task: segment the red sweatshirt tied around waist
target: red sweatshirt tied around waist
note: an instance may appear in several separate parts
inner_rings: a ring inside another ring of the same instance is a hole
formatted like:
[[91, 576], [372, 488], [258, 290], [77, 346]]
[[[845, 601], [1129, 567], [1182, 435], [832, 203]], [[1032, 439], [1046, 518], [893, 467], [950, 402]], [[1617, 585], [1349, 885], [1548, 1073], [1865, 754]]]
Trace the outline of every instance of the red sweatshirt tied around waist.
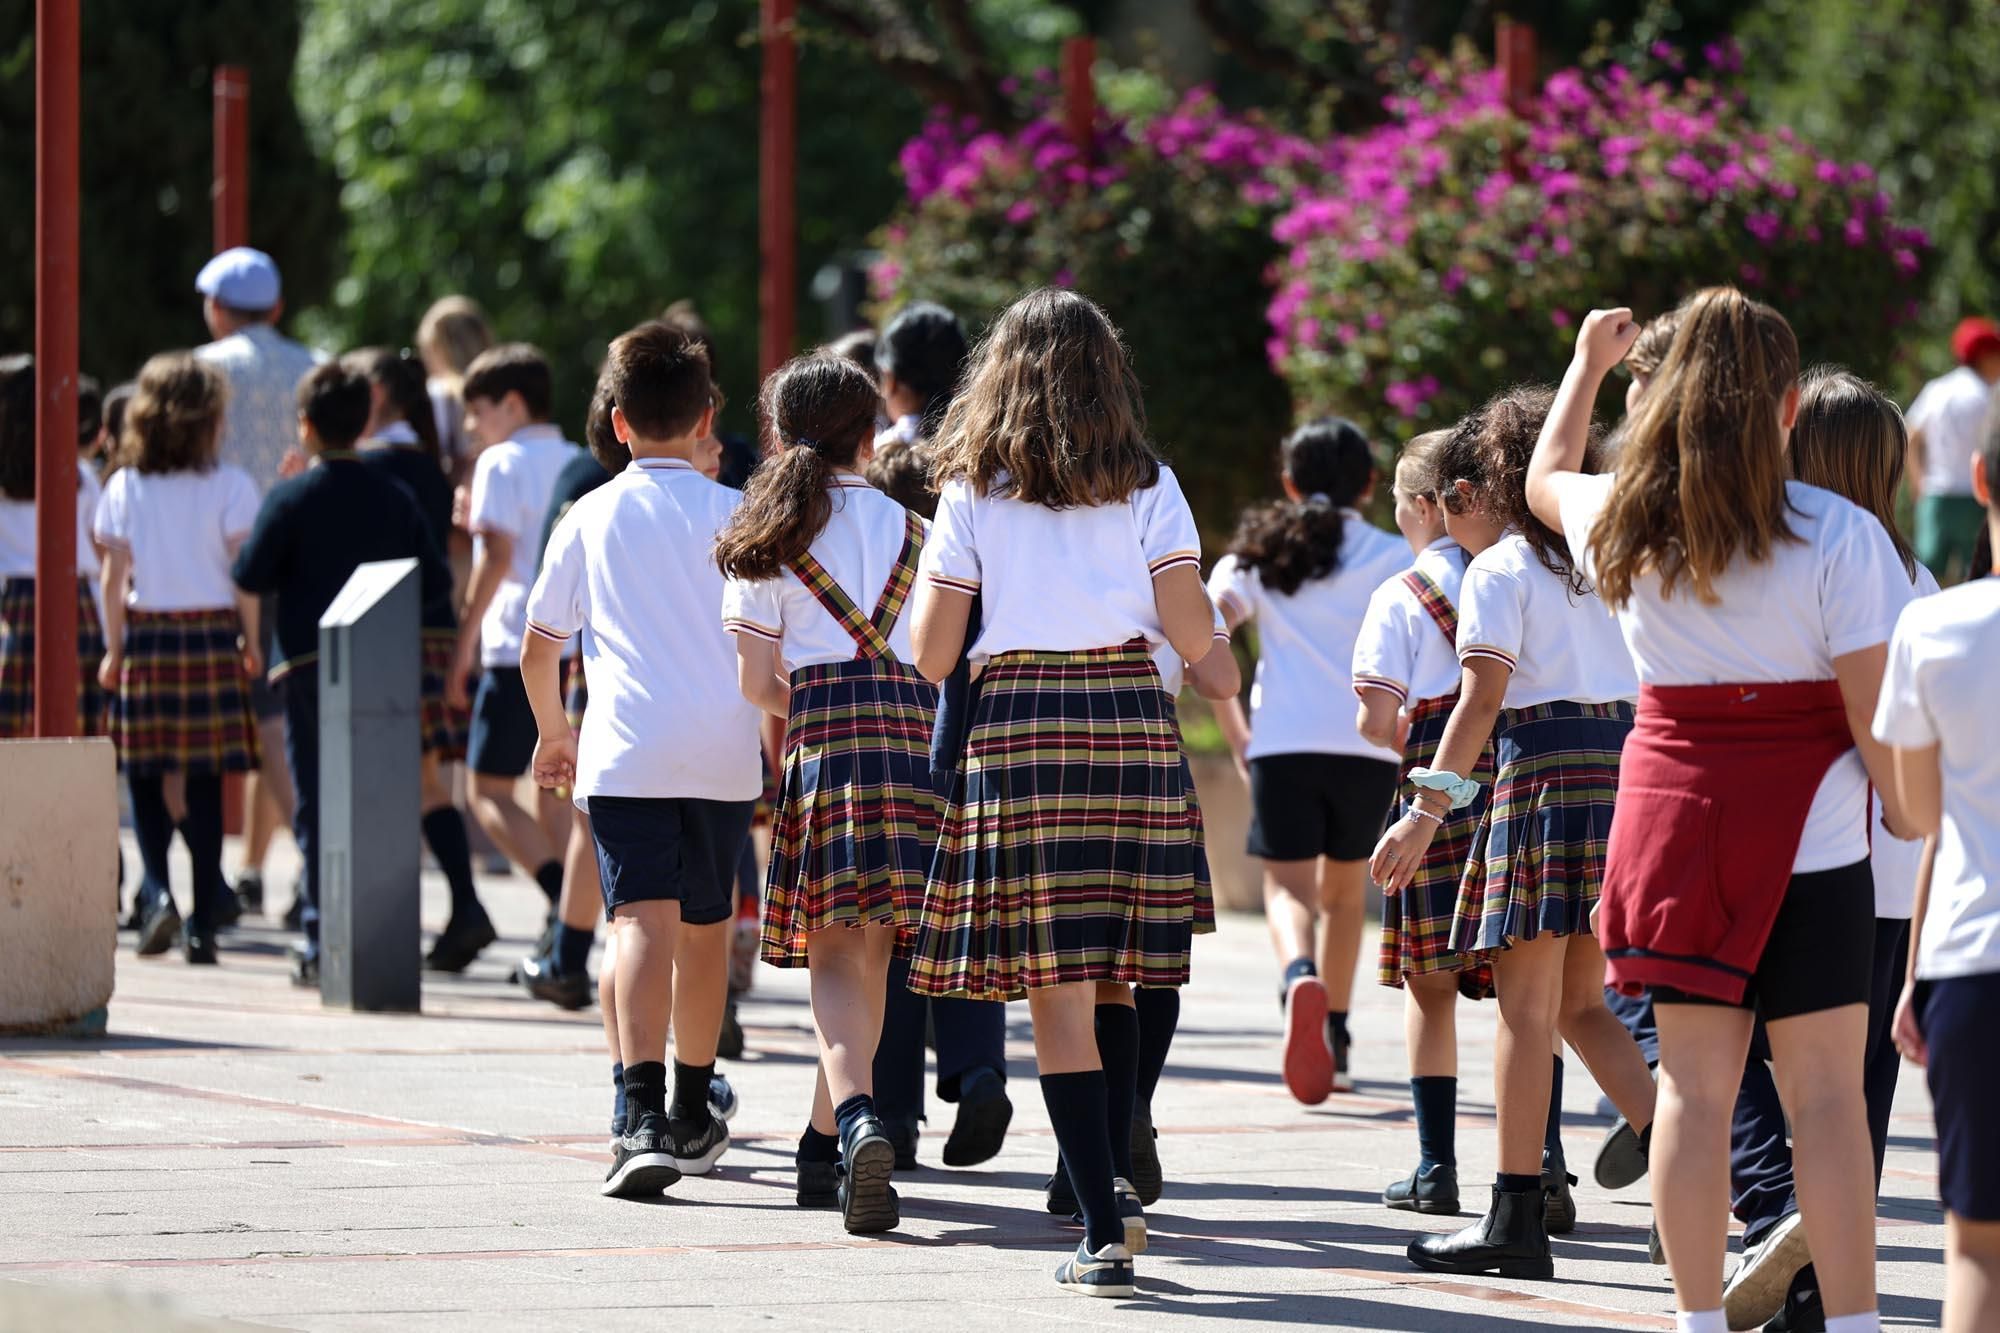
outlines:
[[1838, 682], [1829, 681], [1642, 687], [1635, 722], [1624, 749], [1596, 930], [1608, 961], [1608, 983], [1629, 996], [1660, 985], [1737, 1004], [1759, 962], [1786, 891], [1815, 793], [1831, 765], [1854, 746]]

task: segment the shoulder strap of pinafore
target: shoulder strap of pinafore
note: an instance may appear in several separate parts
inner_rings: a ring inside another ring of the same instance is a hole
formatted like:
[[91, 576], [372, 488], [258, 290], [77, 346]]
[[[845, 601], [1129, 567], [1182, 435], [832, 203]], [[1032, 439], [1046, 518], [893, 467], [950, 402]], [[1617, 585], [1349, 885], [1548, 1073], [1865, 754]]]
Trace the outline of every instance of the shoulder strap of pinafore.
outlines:
[[915, 515], [909, 514], [902, 551], [879, 600], [874, 618], [865, 615], [818, 560], [808, 550], [789, 566], [805, 588], [856, 642], [857, 658], [894, 658], [894, 653], [888, 641], [914, 579], [917, 552], [922, 548], [922, 523]]
[[1458, 615], [1455, 607], [1435, 580], [1421, 570], [1412, 568], [1402, 576], [1403, 585], [1416, 597], [1419, 604], [1451, 645], [1456, 648]]

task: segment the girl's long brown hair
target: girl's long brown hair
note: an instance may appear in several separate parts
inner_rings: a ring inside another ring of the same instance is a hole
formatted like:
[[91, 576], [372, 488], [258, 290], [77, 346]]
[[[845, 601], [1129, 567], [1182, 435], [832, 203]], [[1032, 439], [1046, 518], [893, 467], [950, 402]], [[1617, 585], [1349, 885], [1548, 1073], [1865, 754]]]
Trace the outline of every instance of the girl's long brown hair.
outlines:
[[716, 539], [715, 558], [725, 576], [756, 580], [774, 577], [803, 555], [828, 524], [834, 508], [827, 480], [833, 467], [853, 467], [864, 443], [871, 439], [880, 398], [873, 377], [847, 358], [823, 351], [792, 359], [765, 382], [759, 403], [765, 458], [747, 482], [744, 499]]
[[[1520, 534], [1541, 564], [1565, 583], [1572, 596], [1584, 596], [1591, 590], [1563, 534], [1537, 518], [1527, 504], [1525, 485], [1528, 466], [1554, 399], [1554, 391], [1544, 385], [1521, 385], [1494, 396], [1458, 423], [1438, 447], [1433, 466], [1435, 487], [1443, 505], [1455, 515], [1476, 507]], [[1600, 462], [1600, 445], [1594, 430], [1583, 461], [1584, 472], [1596, 473]], [[1457, 485], [1465, 481], [1473, 495], [1469, 503]]]
[[1713, 581], [1739, 556], [1753, 563], [1767, 560], [1778, 542], [1798, 539], [1789, 522], [1785, 484], [1788, 475], [1780, 411], [1786, 392], [1798, 381], [1799, 357], [1794, 331], [1777, 311], [1728, 287], [1703, 289], [1684, 304], [1682, 324], [1664, 361], [1624, 430], [1615, 483], [1591, 538], [1599, 594], [1614, 610], [1628, 602], [1639, 576], [1657, 575], [1665, 597], [1685, 582], [1703, 603], [1717, 602]]
[[144, 363], [123, 421], [120, 461], [144, 474], [211, 471], [215, 466], [228, 389], [222, 374], [184, 350], [156, 354]]
[[1095, 303], [1071, 290], [1044, 288], [1021, 297], [1000, 316], [975, 349], [961, 390], [946, 416], [932, 453], [937, 483], [963, 477], [979, 493], [1009, 497], [1057, 510], [1119, 502], [1156, 482], [1161, 462], [1147, 438], [1143, 399], [1137, 377], [1115, 327]]
[[1908, 441], [1906, 426], [1899, 408], [1866, 380], [1837, 367], [1817, 367], [1802, 378], [1798, 417], [1791, 438], [1792, 464], [1797, 480], [1835, 492], [1873, 514], [1886, 530], [1910, 579], [1915, 580], [1917, 563], [1914, 550], [1897, 525], [1896, 498], [1906, 464]]

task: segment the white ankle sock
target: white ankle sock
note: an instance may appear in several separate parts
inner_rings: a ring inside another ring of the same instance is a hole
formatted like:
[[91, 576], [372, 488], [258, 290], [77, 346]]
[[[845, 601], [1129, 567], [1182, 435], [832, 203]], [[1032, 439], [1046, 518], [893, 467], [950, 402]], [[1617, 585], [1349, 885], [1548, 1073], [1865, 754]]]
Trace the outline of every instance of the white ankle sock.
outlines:
[[1726, 1313], [1721, 1309], [1706, 1311], [1679, 1311], [1676, 1316], [1676, 1333], [1730, 1333]]
[[1825, 1320], [1825, 1333], [1881, 1333], [1881, 1323], [1878, 1311], [1830, 1317]]

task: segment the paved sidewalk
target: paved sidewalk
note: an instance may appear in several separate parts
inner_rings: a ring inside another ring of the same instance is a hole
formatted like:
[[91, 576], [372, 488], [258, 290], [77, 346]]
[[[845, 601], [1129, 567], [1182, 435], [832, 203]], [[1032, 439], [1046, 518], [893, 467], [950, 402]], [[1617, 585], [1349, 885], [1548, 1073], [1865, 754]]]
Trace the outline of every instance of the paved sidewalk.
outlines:
[[[833, 1215], [793, 1207], [791, 1159], [814, 1069], [803, 976], [762, 968], [743, 1013], [751, 1054], [725, 1068], [744, 1099], [732, 1149], [713, 1178], [682, 1181], [656, 1206], [600, 1199], [610, 1087], [596, 1011], [564, 1015], [509, 988], [505, 973], [539, 923], [540, 897], [526, 881], [487, 881], [483, 891], [509, 937], [465, 977], [428, 982], [421, 1018], [332, 1013], [286, 983], [280, 933], [262, 925], [227, 937], [220, 969], [121, 953], [109, 1038], [99, 1043], [0, 1042], [0, 1329], [257, 1326], [325, 1330], [657, 1329], [694, 1315], [707, 1333], [739, 1328], [1018, 1329], [1045, 1323], [1178, 1329], [1222, 1322], [1393, 1330], [1672, 1329], [1670, 1286], [1646, 1258], [1644, 1188], [1614, 1196], [1580, 1185], [1577, 1233], [1556, 1243], [1557, 1281], [1525, 1283], [1419, 1274], [1401, 1253], [1416, 1227], [1448, 1224], [1383, 1210], [1378, 1191], [1415, 1159], [1397, 997], [1364, 983], [1355, 1021], [1359, 1091], [1307, 1110], [1278, 1082], [1274, 975], [1260, 921], [1232, 917], [1198, 947], [1179, 1038], [1155, 1107], [1168, 1182], [1133, 1303], [1094, 1302], [1056, 1291], [1049, 1272], [1077, 1235], [1043, 1213], [1040, 1188], [1055, 1154], [1034, 1077], [1024, 1006], [1013, 1006], [1009, 1048], [1017, 1118], [1004, 1153], [984, 1168], [952, 1172], [936, 1165], [951, 1107], [932, 1120], [919, 1173], [898, 1179], [905, 1224], [887, 1239], [848, 1239]], [[1941, 1220], [1922, 1080], [1905, 1070], [1879, 1213], [1882, 1309], [1889, 1325], [1933, 1328], [1939, 1319]], [[1490, 1005], [1464, 1011], [1460, 1154], [1471, 1207], [1493, 1168]], [[1585, 1177], [1603, 1127], [1591, 1081], [1572, 1060], [1566, 1099], [1570, 1156]], [[443, 918], [442, 884], [426, 884], [426, 922]]]

